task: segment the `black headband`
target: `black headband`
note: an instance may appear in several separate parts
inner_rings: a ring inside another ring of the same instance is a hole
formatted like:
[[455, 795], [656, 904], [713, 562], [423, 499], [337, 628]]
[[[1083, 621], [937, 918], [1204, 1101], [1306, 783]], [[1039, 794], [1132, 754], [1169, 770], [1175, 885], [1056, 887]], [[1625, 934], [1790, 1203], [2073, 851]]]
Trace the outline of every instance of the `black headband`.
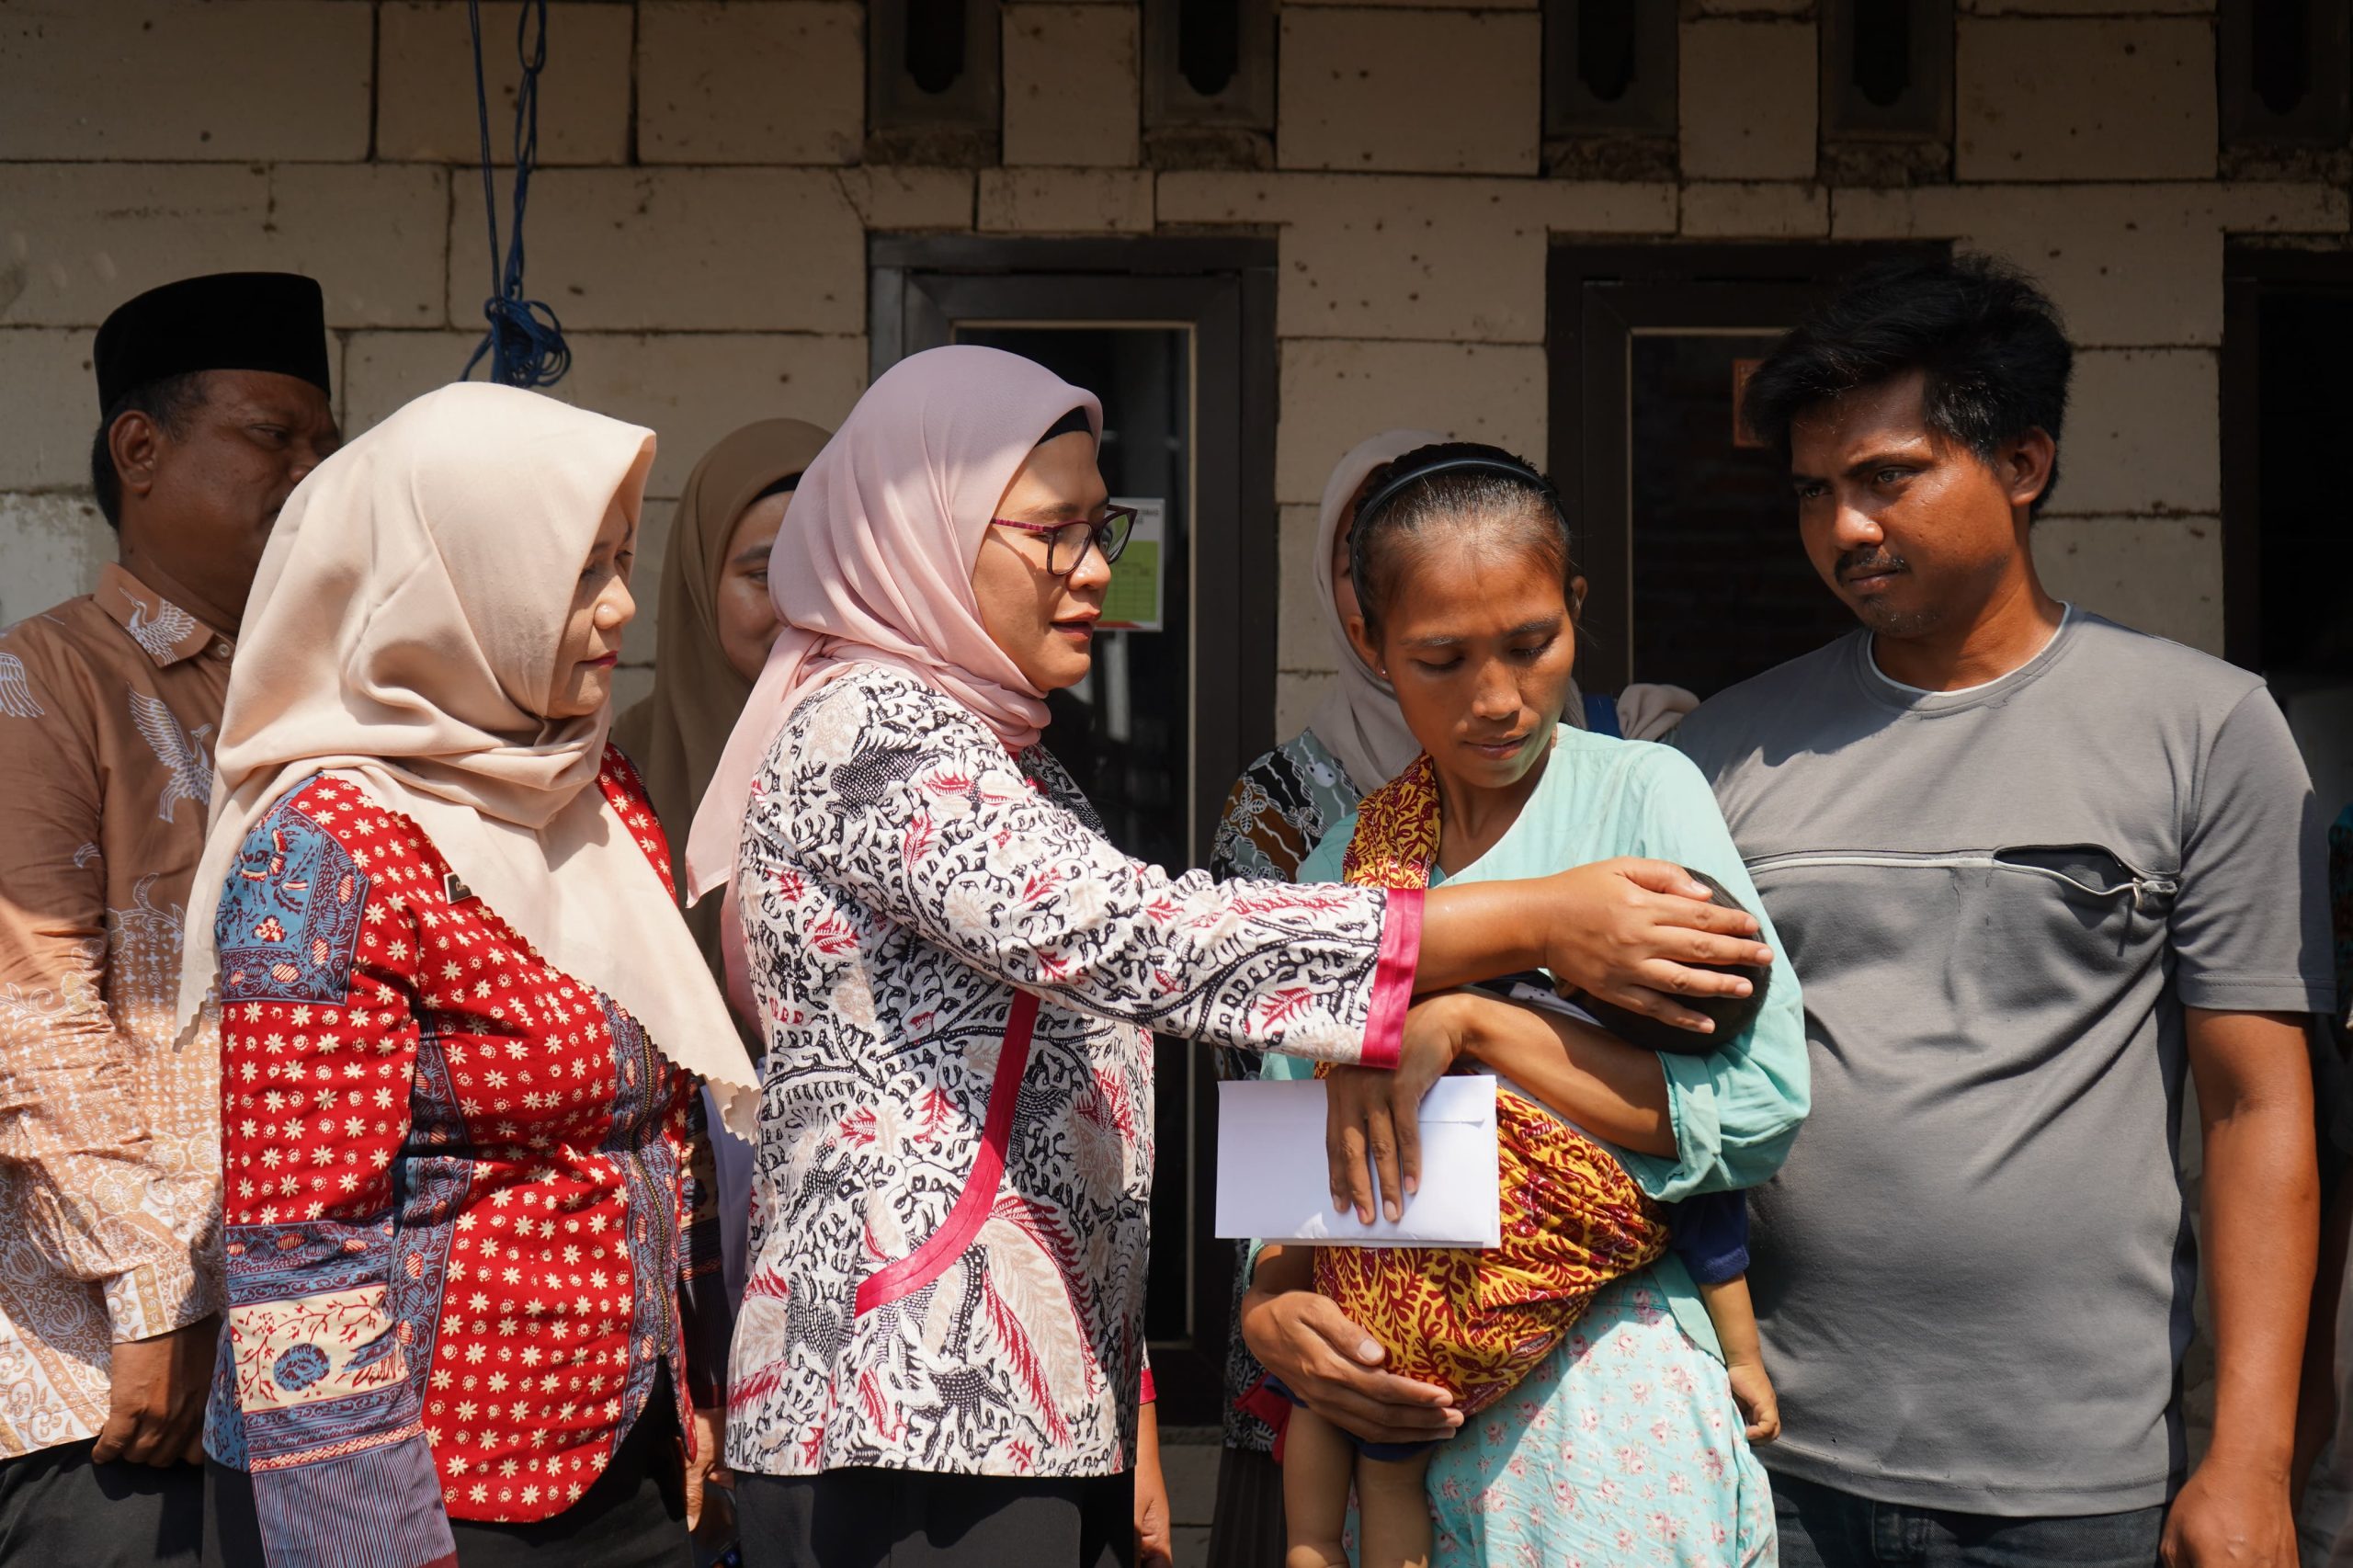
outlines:
[[1413, 483], [1449, 473], [1478, 473], [1509, 480], [1534, 489], [1542, 494], [1566, 529], [1568, 526], [1565, 513], [1552, 484], [1530, 465], [1501, 453], [1495, 456], [1470, 454], [1443, 458], [1424, 464], [1406, 466], [1401, 459], [1382, 483], [1356, 508], [1354, 528], [1360, 533], [1370, 517]]
[[747, 506], [775, 495], [793, 493], [802, 478], [802, 472], [797, 472], [776, 480], [760, 490]]
[[1094, 434], [1093, 424], [1086, 410], [1082, 406], [1071, 410], [1056, 421], [1038, 440], [1038, 446], [1069, 433], [1082, 433]]

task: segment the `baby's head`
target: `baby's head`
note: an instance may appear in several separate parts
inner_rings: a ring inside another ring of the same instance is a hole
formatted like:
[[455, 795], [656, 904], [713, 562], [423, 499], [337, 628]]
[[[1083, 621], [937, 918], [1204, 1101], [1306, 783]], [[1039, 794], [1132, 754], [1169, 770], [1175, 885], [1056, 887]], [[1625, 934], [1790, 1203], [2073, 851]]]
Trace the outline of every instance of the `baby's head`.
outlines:
[[[1746, 976], [1754, 986], [1748, 996], [1676, 997], [1681, 1005], [1709, 1017], [1715, 1025], [1713, 1032], [1701, 1035], [1585, 994], [1577, 1001], [1606, 1028], [1631, 1045], [1655, 1051], [1686, 1054], [1711, 1054], [1753, 1025], [1768, 994], [1771, 966], [1693, 964], [1688, 967]], [[1722, 907], [1746, 910], [1715, 879], [1703, 872], [1685, 868], [1688, 874], [1711, 889], [1711, 902]]]

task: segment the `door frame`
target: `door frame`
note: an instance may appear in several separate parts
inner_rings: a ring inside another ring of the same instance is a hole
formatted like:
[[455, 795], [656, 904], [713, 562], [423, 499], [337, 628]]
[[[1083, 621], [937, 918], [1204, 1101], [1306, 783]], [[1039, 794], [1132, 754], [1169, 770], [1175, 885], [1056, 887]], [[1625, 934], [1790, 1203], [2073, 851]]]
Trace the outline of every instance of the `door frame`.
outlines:
[[[946, 341], [953, 322], [976, 319], [1032, 324], [1162, 322], [1193, 327], [1191, 699], [1187, 716], [1193, 777], [1185, 782], [1187, 839], [1194, 863], [1204, 862], [1229, 789], [1245, 766], [1274, 744], [1279, 557], [1273, 462], [1279, 396], [1275, 326], [1277, 243], [1262, 238], [1006, 239], [963, 235], [874, 236], [869, 242], [870, 376], [879, 376], [916, 344]], [[1186, 1324], [1179, 1337], [1152, 1340], [1163, 1415], [1169, 1425], [1214, 1426], [1221, 1421], [1234, 1263], [1233, 1244], [1214, 1237], [1217, 1104], [1213, 1063], [1202, 1047], [1182, 1046], [1187, 1130], [1183, 1202]], [[1240, 401], [1229, 411], [1204, 401], [1204, 390], [1232, 383]]]
[[1671, 328], [1751, 334], [1783, 326], [1825, 285], [1868, 263], [1900, 256], [1943, 256], [1950, 250], [1944, 241], [1691, 244], [1677, 242], [1594, 244], [1563, 236], [1553, 240], [1547, 261], [1548, 466], [1570, 511], [1577, 561], [1588, 583], [1587, 605], [1601, 614], [1580, 635], [1579, 680], [1585, 690], [1622, 690], [1632, 668], [1632, 582], [1631, 450], [1621, 439], [1631, 415], [1631, 340], [1648, 332]]
[[2229, 662], [2260, 674], [2262, 642], [2261, 437], [2262, 429], [2261, 301], [2268, 291], [2299, 286], [2324, 286], [2353, 293], [2353, 252], [2279, 248], [2238, 239], [2226, 239], [2223, 269], [2223, 322], [2219, 364], [2221, 495], [2224, 655]]

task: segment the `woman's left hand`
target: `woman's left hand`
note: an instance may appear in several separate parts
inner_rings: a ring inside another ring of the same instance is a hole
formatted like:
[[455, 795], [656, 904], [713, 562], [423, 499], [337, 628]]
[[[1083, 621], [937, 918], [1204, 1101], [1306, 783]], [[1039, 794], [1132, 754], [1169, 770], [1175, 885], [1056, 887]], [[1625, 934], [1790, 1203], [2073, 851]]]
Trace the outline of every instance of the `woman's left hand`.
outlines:
[[1415, 1004], [1404, 1019], [1400, 1059], [1394, 1071], [1336, 1066], [1327, 1075], [1327, 1160], [1335, 1210], [1353, 1209], [1360, 1221], [1370, 1223], [1374, 1218], [1374, 1184], [1377, 1180], [1382, 1212], [1392, 1222], [1402, 1217], [1405, 1199], [1417, 1189], [1421, 1152], [1418, 1132], [1418, 1107], [1428, 1090], [1467, 1048], [1470, 1020], [1479, 998], [1445, 993]]
[[1168, 1495], [1159, 1453], [1155, 1406], [1148, 1403], [1141, 1405], [1134, 1500], [1135, 1560], [1139, 1568], [1173, 1568], [1173, 1548]]
[[733, 1489], [733, 1477], [722, 1460], [724, 1426], [723, 1407], [701, 1407], [692, 1411], [693, 1453], [684, 1459], [684, 1485], [687, 1522], [690, 1534], [699, 1530], [705, 1515], [707, 1501], [718, 1505], [711, 1509], [715, 1516], [724, 1505], [708, 1497], [708, 1488]]

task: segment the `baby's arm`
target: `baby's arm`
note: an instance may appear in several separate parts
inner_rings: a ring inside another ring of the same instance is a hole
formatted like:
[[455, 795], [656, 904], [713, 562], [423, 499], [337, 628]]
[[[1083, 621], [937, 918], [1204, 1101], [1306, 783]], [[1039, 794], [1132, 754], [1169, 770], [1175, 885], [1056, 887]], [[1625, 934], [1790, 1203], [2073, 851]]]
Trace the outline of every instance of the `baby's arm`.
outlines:
[[1437, 1000], [1457, 1015], [1465, 1058], [1508, 1079], [1526, 1093], [1592, 1135], [1620, 1147], [1668, 1157], [1675, 1153], [1675, 1134], [1668, 1114], [1666, 1086], [1655, 1053], [1624, 1043], [1603, 1030], [1558, 1013], [1473, 993], [1460, 993]]
[[1720, 1281], [1698, 1285], [1700, 1296], [1722, 1349], [1733, 1392], [1745, 1422], [1745, 1435], [1753, 1444], [1771, 1443], [1781, 1430], [1776, 1394], [1764, 1363], [1756, 1321], [1745, 1274], [1737, 1274]]

